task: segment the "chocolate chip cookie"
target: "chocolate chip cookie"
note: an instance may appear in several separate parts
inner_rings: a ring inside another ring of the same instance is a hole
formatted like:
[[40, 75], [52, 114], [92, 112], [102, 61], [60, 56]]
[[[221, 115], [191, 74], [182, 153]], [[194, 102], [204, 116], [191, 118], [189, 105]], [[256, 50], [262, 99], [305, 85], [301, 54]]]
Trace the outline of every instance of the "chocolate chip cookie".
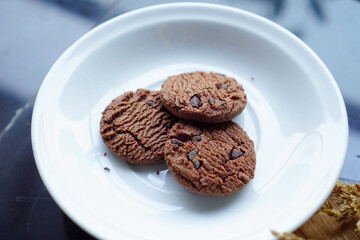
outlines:
[[115, 154], [127, 162], [133, 164], [154, 164], [164, 161], [164, 148], [168, 133], [175, 122], [177, 118], [170, 114], [163, 105], [160, 99], [159, 91], [152, 91], [141, 89], [134, 92], [127, 92], [118, 97], [111, 102], [102, 113], [102, 117], [100, 125], [100, 132], [105, 145]]
[[231, 121], [217, 124], [208, 124], [179, 120], [172, 128], [169, 134], [169, 138], [165, 145], [165, 161], [171, 173], [176, 180], [187, 189], [192, 192], [212, 196], [224, 196], [232, 194], [244, 188], [254, 176], [256, 161], [256, 156], [253, 141], [249, 139], [247, 133], [237, 124]]
[[193, 72], [168, 77], [163, 84], [160, 92], [161, 100], [167, 109], [176, 116], [185, 119], [209, 123], [217, 123], [229, 121], [241, 113], [247, 104], [247, 99], [242, 86], [233, 78], [227, 77], [223, 75], [215, 73]]

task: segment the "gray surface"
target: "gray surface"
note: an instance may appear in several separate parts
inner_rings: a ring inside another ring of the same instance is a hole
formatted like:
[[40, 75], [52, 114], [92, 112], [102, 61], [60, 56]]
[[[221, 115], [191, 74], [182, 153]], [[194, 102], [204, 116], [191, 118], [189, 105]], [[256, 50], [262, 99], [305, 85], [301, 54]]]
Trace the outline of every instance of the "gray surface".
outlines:
[[[161, 3], [178, 1], [140, 0], [125, 0], [119, 1], [101, 0], [2, 0], [0, 6], [0, 106], [3, 110], [0, 119], [0, 239], [92, 239], [61, 212], [46, 190], [38, 174], [34, 161], [31, 147], [30, 132], [31, 115], [35, 95], [48, 70], [65, 49], [91, 28], [110, 18], [141, 7]], [[340, 179], [351, 183], [360, 181], [360, 94], [360, 43], [360, 2], [355, 0], [241, 0], [216, 0], [211, 1], [196, 1], [202, 2], [220, 3], [236, 7], [256, 13], [278, 23], [298, 36], [314, 50], [326, 64], [338, 83], [345, 100], [348, 112], [350, 131], [349, 146], [345, 164]]]

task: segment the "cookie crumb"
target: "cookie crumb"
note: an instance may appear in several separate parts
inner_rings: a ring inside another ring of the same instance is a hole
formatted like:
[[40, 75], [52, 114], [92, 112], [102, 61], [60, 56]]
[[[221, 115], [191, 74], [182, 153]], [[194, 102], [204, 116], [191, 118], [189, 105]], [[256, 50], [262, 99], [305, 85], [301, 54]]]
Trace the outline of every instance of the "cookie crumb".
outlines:
[[104, 167], [104, 171], [105, 170], [109, 172], [111, 171], [111, 169], [107, 167]]
[[29, 126], [31, 125], [30, 122], [26, 122], [25, 124], [27, 127], [31, 127]]

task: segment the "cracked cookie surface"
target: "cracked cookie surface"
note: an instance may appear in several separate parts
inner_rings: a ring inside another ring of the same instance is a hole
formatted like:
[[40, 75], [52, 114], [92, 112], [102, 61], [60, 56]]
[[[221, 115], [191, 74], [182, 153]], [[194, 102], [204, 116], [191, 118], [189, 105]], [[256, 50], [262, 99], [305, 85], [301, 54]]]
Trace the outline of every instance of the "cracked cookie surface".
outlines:
[[223, 196], [230, 195], [244, 188], [254, 177], [256, 162], [256, 156], [253, 141], [249, 139], [248, 135], [239, 125], [232, 121], [224, 123], [214, 124], [207, 124], [188, 121], [184, 120], [180, 120], [172, 128], [169, 134], [169, 138], [165, 145], [165, 161], [171, 173], [175, 179], [189, 191], [205, 195], [214, 196]]
[[153, 91], [140, 89], [135, 92], [127, 92], [116, 98], [110, 103], [102, 113], [102, 118], [100, 124], [100, 132], [105, 145], [115, 154], [127, 162], [133, 164], [154, 164], [164, 161], [164, 147], [168, 133], [176, 120], [174, 116], [168, 112], [161, 102], [160, 98], [159, 91]]
[[227, 77], [223, 75], [215, 73], [193, 72], [168, 77], [163, 84], [160, 92], [161, 100], [166, 108], [172, 113], [180, 118], [202, 122], [213, 123], [217, 123], [229, 121], [241, 113], [247, 104], [247, 99], [242, 86], [233, 78]]

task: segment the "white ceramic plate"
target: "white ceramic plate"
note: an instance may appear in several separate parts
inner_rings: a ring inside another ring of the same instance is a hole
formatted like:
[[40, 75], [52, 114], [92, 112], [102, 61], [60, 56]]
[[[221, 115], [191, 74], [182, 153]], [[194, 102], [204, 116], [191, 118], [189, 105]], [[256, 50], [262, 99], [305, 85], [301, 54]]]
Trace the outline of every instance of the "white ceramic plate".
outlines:
[[[99, 238], [117, 239], [271, 239], [270, 229], [281, 231], [291, 231], [298, 227], [312, 215], [329, 195], [340, 173], [346, 152], [348, 132], [346, 113], [342, 97], [332, 76], [322, 62], [305, 44], [283, 28], [259, 16], [237, 9], [211, 4], [180, 3], [155, 6], [128, 13], [104, 23], [87, 34], [69, 48], [52, 67], [41, 87], [37, 97], [32, 120], [32, 140], [35, 159], [42, 178], [51, 195], [68, 216], [88, 232]], [[219, 72], [235, 78], [243, 85], [248, 97], [248, 104], [244, 112], [235, 119], [248, 133], [255, 143], [257, 158], [255, 177], [247, 187], [237, 194], [219, 198], [200, 196], [188, 192], [175, 182], [164, 165], [146, 166], [131, 166], [121, 161], [106, 149], [99, 133], [99, 123], [102, 111], [111, 100], [124, 92], [138, 88], [159, 89], [166, 76], [195, 70]]]

